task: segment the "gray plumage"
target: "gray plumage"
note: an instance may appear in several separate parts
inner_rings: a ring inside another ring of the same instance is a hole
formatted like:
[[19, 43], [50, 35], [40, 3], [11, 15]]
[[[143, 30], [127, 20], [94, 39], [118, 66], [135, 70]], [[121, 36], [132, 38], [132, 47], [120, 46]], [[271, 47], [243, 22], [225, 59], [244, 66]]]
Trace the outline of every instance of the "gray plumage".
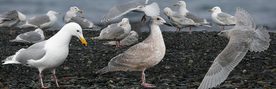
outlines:
[[220, 8], [221, 7], [216, 6], [214, 7], [213, 8], [209, 10], [210, 11], [208, 12], [213, 11], [212, 15], [211, 16], [213, 21], [217, 24], [221, 26], [223, 26], [222, 30], [224, 30], [224, 25], [225, 26], [231, 26], [235, 25], [235, 20], [234, 16], [231, 15], [227, 13], [222, 12]]
[[227, 45], [223, 51], [216, 57], [213, 63], [210, 68], [206, 74], [199, 87], [199, 89], [206, 89], [214, 87], [222, 83], [227, 78], [229, 74], [238, 64], [243, 58], [249, 50], [255, 52], [260, 52], [265, 50], [268, 49], [270, 40], [269, 38], [270, 36], [265, 28], [261, 26], [255, 30], [255, 24], [250, 14], [243, 9], [239, 8], [237, 8], [235, 15], [236, 23], [235, 27], [229, 30], [225, 30], [220, 32], [218, 35], [221, 36], [226, 37], [230, 39]]
[[[135, 31], [131, 31], [128, 36], [124, 38], [124, 39], [120, 41], [120, 45], [132, 45], [139, 42], [138, 41], [139, 36]], [[103, 44], [107, 45], [116, 45], [116, 41], [109, 41]]]
[[15, 39], [9, 41], [11, 42], [15, 42], [28, 43], [36, 43], [42, 41], [44, 41], [45, 37], [44, 38], [43, 30], [42, 30], [38, 28], [39, 29], [37, 29], [34, 31], [32, 31], [24, 33], [19, 34]]
[[25, 21], [26, 20], [26, 16], [20, 12], [16, 10], [13, 10], [11, 11], [6, 12], [2, 15], [0, 15], [0, 27], [8, 27], [10, 30], [10, 32], [12, 35], [11, 28], [12, 27], [16, 25], [21, 21]]

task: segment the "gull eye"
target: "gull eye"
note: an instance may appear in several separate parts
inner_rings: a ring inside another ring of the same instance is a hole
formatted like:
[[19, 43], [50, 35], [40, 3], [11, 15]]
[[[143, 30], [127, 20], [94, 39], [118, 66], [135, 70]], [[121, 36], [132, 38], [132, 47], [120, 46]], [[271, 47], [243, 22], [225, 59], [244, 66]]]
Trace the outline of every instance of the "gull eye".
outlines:
[[160, 20], [160, 18], [157, 18], [157, 20]]
[[79, 32], [79, 30], [76, 31]]

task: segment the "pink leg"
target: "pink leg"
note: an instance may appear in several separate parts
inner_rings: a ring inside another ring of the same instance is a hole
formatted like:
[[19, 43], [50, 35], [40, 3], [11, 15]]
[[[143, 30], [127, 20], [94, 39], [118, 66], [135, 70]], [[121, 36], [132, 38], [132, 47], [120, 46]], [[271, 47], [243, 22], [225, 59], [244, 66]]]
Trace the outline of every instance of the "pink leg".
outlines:
[[56, 76], [57, 75], [53, 74], [54, 79], [57, 87], [59, 87], [56, 77]]
[[221, 30], [222, 32], [224, 29], [224, 25]]
[[46, 36], [46, 32], [43, 30], [45, 38], [46, 39], [50, 38], [52, 36]]
[[13, 30], [12, 32], [11, 27], [9, 27], [10, 33], [10, 35], [14, 35], [12, 34]]
[[152, 84], [150, 84], [146, 83], [145, 74], [144, 73], [144, 69], [142, 72], [142, 85], [147, 88], [152, 88], [157, 87]]
[[143, 22], [143, 24], [146, 20], [145, 15], [146, 17], [146, 14], [142, 17], [141, 22]]
[[118, 41], [116, 41], [116, 48], [114, 49], [119, 49], [118, 45]]
[[41, 84], [41, 88], [50, 88], [48, 87], [44, 87], [42, 79], [42, 76], [40, 72], [39, 75]]
[[191, 32], [192, 28], [191, 26], [188, 34], [193, 34]]

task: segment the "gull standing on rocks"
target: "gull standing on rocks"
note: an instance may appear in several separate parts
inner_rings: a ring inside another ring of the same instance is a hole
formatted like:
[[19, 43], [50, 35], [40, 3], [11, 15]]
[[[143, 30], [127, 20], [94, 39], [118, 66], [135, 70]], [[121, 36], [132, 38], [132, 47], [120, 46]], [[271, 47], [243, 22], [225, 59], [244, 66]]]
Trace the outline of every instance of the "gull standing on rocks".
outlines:
[[142, 71], [142, 85], [145, 87], [150, 88], [157, 87], [152, 84], [147, 84], [146, 81], [144, 71], [148, 68], [152, 67], [159, 63], [163, 58], [165, 54], [165, 49], [166, 49], [163, 38], [162, 33], [159, 26], [165, 24], [166, 24], [165, 20], [162, 18], [158, 16], [153, 16], [150, 20], [150, 26], [151, 32], [149, 36], [142, 42], [135, 45], [131, 47], [127, 50], [111, 59], [107, 66], [96, 72], [101, 74], [113, 71]]
[[209, 12], [213, 11], [212, 15], [211, 16], [213, 21], [217, 24], [221, 26], [222, 26], [221, 32], [222, 31], [224, 30], [224, 26], [234, 26], [235, 24], [235, 20], [234, 16], [231, 15], [223, 12], [221, 11], [220, 7], [217, 6], [213, 7], [213, 8], [209, 10]]
[[16, 25], [21, 21], [26, 21], [26, 16], [20, 12], [16, 10], [14, 10], [6, 12], [2, 15], [0, 15], [0, 27], [8, 27], [10, 31], [11, 36], [12, 34], [11, 26], [12, 27]]
[[[52, 27], [56, 23], [57, 19], [56, 14], [60, 14], [60, 13], [53, 11], [48, 11], [46, 15], [41, 15], [34, 17], [33, 17], [26, 21], [26, 23], [17, 27], [22, 28], [39, 28], [45, 31], [45, 30]], [[46, 37], [46, 34], [45, 37], [48, 38], [50, 37]], [[45, 33], [44, 31], [44, 35]]]
[[121, 22], [112, 24], [107, 27], [103, 29], [98, 37], [94, 37], [90, 39], [95, 40], [108, 40], [117, 41], [116, 44], [116, 49], [117, 49], [122, 46], [120, 46], [120, 41], [129, 35], [129, 34], [131, 30], [131, 25], [129, 23], [129, 19], [127, 18], [123, 18]]
[[[124, 38], [124, 39], [120, 41], [120, 45], [132, 45], [136, 43], [138, 43], [139, 36], [137, 32], [133, 31], [131, 31], [128, 36]], [[116, 45], [116, 42], [118, 41], [109, 41], [103, 44], [107, 45]]]
[[81, 11], [78, 7], [74, 6], [72, 8], [71, 6], [69, 12], [68, 10], [65, 16], [64, 15], [64, 19], [65, 23], [74, 22], [78, 23], [82, 28], [83, 29], [88, 29], [99, 28], [99, 26], [94, 25], [93, 22], [92, 22], [89, 20], [81, 16], [75, 14], [78, 12], [83, 13], [83, 11]]
[[[189, 12], [186, 8], [186, 3], [184, 1], [180, 1], [177, 3], [173, 5], [176, 6], [180, 6], [179, 11], [180, 15], [183, 15], [187, 18], [192, 20], [196, 23], [200, 23], [199, 24], [204, 26], [211, 27], [212, 25], [212, 23], [208, 22], [206, 19], [199, 17], [193, 13]], [[193, 34], [191, 32], [192, 28], [190, 26], [190, 30], [188, 34]]]
[[36, 29], [36, 30], [24, 33], [19, 34], [15, 39], [9, 41], [11, 42], [15, 42], [28, 43], [36, 43], [42, 41], [44, 41], [45, 37], [44, 38], [43, 30], [42, 30], [39, 28]]
[[188, 27], [197, 27], [201, 24], [197, 23], [196, 23], [192, 20], [187, 18], [182, 15], [179, 14], [179, 13], [172, 11], [169, 7], [165, 7], [167, 8], [164, 8], [163, 12], [168, 18], [170, 22], [173, 26], [177, 28], [176, 32], [177, 31], [179, 31], [183, 28]]
[[206, 89], [210, 88], [215, 87], [223, 82], [227, 78], [229, 74], [238, 64], [243, 58], [249, 50], [255, 52], [260, 52], [268, 49], [270, 44], [269, 42], [270, 42], [268, 31], [262, 26], [258, 27], [255, 31], [255, 24], [250, 14], [243, 9], [239, 8], [237, 8], [234, 18], [236, 19], [236, 23], [235, 27], [229, 30], [225, 30], [220, 32], [218, 35], [221, 36], [226, 37], [230, 40], [229, 41], [227, 45], [223, 51], [216, 57], [201, 83], [198, 89]]
[[141, 12], [146, 14], [142, 17], [141, 21], [144, 23], [146, 20], [145, 16], [147, 15], [148, 16], [158, 16], [160, 12], [160, 9], [157, 3], [155, 2], [151, 3], [153, 4], [147, 5], [146, 5], [148, 1], [149, 0], [133, 0], [128, 3], [119, 5], [114, 7], [110, 9], [108, 13], [105, 15], [101, 21], [102, 22], [107, 22], [111, 20], [121, 16], [131, 11], [137, 12]]
[[5, 59], [3, 65], [6, 64], [21, 64], [25, 65], [29, 67], [33, 67], [38, 69], [39, 71], [39, 75], [42, 89], [43, 88], [47, 88], [49, 87], [44, 87], [42, 79], [42, 74], [41, 76], [42, 71], [47, 70], [51, 70], [53, 74], [53, 77], [55, 81], [57, 87], [59, 87], [55, 74], [55, 68], [59, 66], [64, 62], [68, 55], [69, 51], [69, 44], [72, 36], [76, 36], [77, 37], [81, 40], [82, 44], [86, 46], [87, 44], [86, 40], [84, 39], [81, 27], [76, 23], [72, 22], [67, 24], [57, 33], [54, 36], [47, 40], [37, 43], [34, 44], [28, 48], [27, 49], [23, 48], [16, 52], [15, 55], [10, 56]]

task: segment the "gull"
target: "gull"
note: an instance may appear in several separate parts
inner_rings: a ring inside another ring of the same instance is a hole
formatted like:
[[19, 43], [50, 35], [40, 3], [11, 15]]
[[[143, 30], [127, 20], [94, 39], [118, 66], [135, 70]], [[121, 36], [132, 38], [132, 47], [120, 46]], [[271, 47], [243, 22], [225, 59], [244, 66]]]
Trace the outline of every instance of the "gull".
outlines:
[[[212, 25], [212, 23], [208, 22], [206, 19], [199, 17], [193, 13], [188, 11], [186, 8], [186, 3], [184, 1], [180, 1], [177, 3], [173, 5], [176, 6], [180, 6], [179, 11], [180, 15], [182, 15], [189, 19], [193, 20], [195, 23], [199, 23], [199, 24], [204, 26], [211, 27]], [[191, 32], [192, 28], [190, 26], [190, 30], [188, 34], [193, 34]]]
[[15, 42], [28, 43], [36, 43], [42, 41], [44, 41], [45, 37], [44, 38], [43, 30], [42, 30], [39, 28], [38, 28], [33, 31], [31, 31], [24, 33], [19, 34], [15, 39], [9, 41], [11, 42]]
[[147, 5], [146, 5], [148, 1], [149, 0], [133, 0], [128, 3], [123, 4], [115, 6], [116, 7], [111, 8], [107, 14], [105, 15], [101, 21], [102, 22], [107, 22], [111, 20], [119, 17], [131, 11], [136, 12], [141, 12], [146, 14], [142, 17], [141, 21], [144, 23], [146, 20], [145, 16], [147, 15], [148, 16], [155, 16], [159, 15], [160, 11], [160, 9], [157, 3], [155, 2], [151, 3], [153, 4]]
[[[138, 43], [138, 39], [139, 37], [138, 33], [134, 31], [130, 31], [129, 35], [122, 40], [120, 41], [120, 45], [132, 45], [136, 43]], [[116, 42], [118, 41], [109, 41], [103, 44], [107, 45], [116, 45]]]
[[220, 8], [221, 7], [216, 6], [214, 7], [213, 8], [209, 10], [209, 12], [213, 11], [212, 15], [211, 16], [213, 21], [217, 24], [221, 26], [222, 26], [221, 32], [222, 31], [224, 30], [224, 26], [231, 26], [235, 25], [235, 20], [234, 16], [231, 15], [227, 13], [222, 12]]
[[72, 36], [76, 36], [77, 37], [81, 40], [82, 44], [86, 46], [87, 44], [86, 40], [84, 39], [81, 27], [76, 23], [72, 22], [73, 23], [69, 23], [62, 27], [62, 29], [52, 37], [50, 39], [36, 43], [31, 46], [27, 48], [23, 48], [18, 51], [13, 55], [8, 57], [4, 60], [3, 61], [3, 65], [8, 64], [22, 64], [29, 67], [33, 67], [38, 69], [39, 71], [39, 75], [42, 89], [43, 88], [47, 88], [49, 87], [44, 87], [41, 74], [43, 70], [48, 70], [52, 71], [54, 80], [55, 80], [56, 86], [59, 87], [56, 77], [55, 72], [56, 67], [60, 66], [65, 60], [67, 58], [69, 51], [69, 44]]
[[[61, 13], [59, 13], [51, 10], [49, 11], [48, 11], [46, 15], [41, 15], [34, 17], [33, 17], [26, 21], [26, 23], [17, 27], [21, 28], [39, 28], [43, 30], [45, 30], [52, 27], [56, 23], [57, 19], [58, 18], [54, 15], [59, 14]], [[47, 38], [49, 37], [46, 37], [46, 34], [45, 37]], [[45, 32], [43, 33], [45, 34]]]
[[2, 15], [0, 15], [0, 27], [8, 27], [10, 31], [11, 36], [12, 34], [11, 26], [12, 27], [16, 25], [21, 21], [24, 21], [22, 22], [26, 21], [26, 16], [20, 12], [16, 10], [14, 10], [6, 12]]
[[142, 85], [147, 88], [152, 88], [157, 87], [152, 84], [150, 84], [146, 83], [146, 81], [144, 71], [148, 68], [152, 67], [159, 63], [163, 58], [165, 54], [165, 49], [166, 49], [163, 38], [162, 33], [159, 26], [165, 24], [166, 24], [165, 20], [162, 18], [158, 16], [153, 16], [150, 20], [150, 26], [151, 32], [149, 36], [142, 42], [135, 45], [129, 48], [129, 49], [122, 53], [114, 57], [109, 61], [108, 66], [105, 67], [96, 72], [101, 74], [113, 71], [142, 71]]
[[90, 38], [93, 40], [108, 40], [117, 41], [116, 44], [116, 49], [117, 49], [122, 46], [120, 46], [120, 41], [129, 35], [129, 34], [131, 30], [131, 25], [129, 23], [129, 19], [127, 18], [123, 18], [121, 22], [117, 23], [116, 23], [109, 25], [101, 31], [99, 36], [97, 37]]
[[172, 11], [169, 7], [165, 7], [163, 11], [163, 12], [168, 18], [170, 22], [173, 26], [177, 28], [176, 31], [180, 31], [180, 29], [187, 27], [197, 27], [201, 24], [198, 23], [195, 23], [193, 20], [189, 19], [184, 16], [179, 14], [179, 13]]
[[65, 23], [74, 22], [78, 23], [82, 28], [83, 29], [88, 29], [99, 28], [99, 26], [94, 25], [94, 23], [87, 19], [81, 16], [75, 14], [78, 12], [83, 13], [83, 11], [81, 11], [78, 7], [74, 6], [69, 8], [71, 9], [68, 11], [67, 12], [65, 16], [64, 15], [64, 19]]
[[249, 50], [255, 52], [260, 52], [268, 49], [270, 44], [269, 42], [270, 42], [268, 31], [263, 26], [259, 26], [255, 31], [255, 24], [250, 14], [243, 9], [239, 8], [237, 8], [234, 18], [236, 19], [235, 23], [236, 23], [235, 27], [229, 30], [224, 30], [217, 34], [220, 36], [226, 37], [230, 40], [229, 41], [227, 45], [221, 53], [216, 57], [201, 83], [198, 89], [206, 89], [214, 87], [222, 83], [227, 78], [229, 74], [234, 68], [241, 61], [248, 51]]

